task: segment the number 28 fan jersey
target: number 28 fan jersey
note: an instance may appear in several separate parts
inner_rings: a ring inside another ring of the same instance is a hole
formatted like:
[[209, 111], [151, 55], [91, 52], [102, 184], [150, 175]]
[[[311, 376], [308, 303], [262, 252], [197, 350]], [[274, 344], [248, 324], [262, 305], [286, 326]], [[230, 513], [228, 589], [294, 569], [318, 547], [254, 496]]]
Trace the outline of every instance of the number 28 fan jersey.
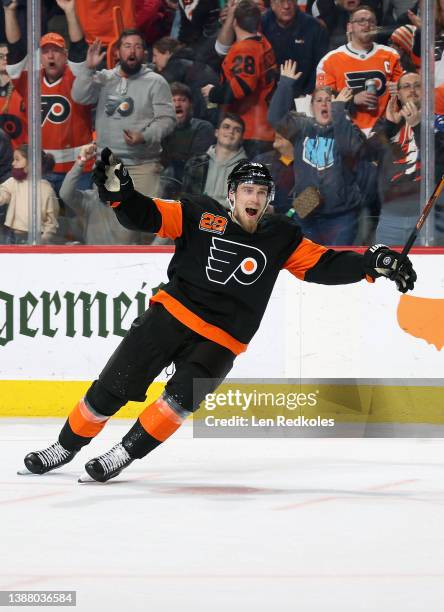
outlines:
[[317, 66], [317, 86], [328, 86], [340, 92], [344, 87], [352, 88], [354, 94], [364, 91], [366, 81], [373, 78], [376, 83], [378, 102], [377, 108], [373, 110], [369, 109], [364, 106], [356, 106], [356, 112], [353, 117], [353, 122], [367, 134], [379, 118], [384, 113], [389, 97], [388, 81], [397, 82], [403, 72], [401, 67], [398, 53], [390, 47], [384, 45], [374, 44], [371, 50], [367, 52], [363, 50], [354, 50], [350, 45], [346, 44], [326, 54]]
[[363, 256], [350, 252], [335, 252], [304, 238], [300, 228], [284, 215], [265, 216], [260, 222], [256, 233], [249, 233], [231, 219], [226, 209], [207, 196], [184, 197], [179, 201], [152, 199], [137, 193], [113, 209], [122, 225], [147, 231], [175, 240], [175, 252], [168, 269], [169, 282], [153, 296], [152, 302], [160, 303], [177, 319], [192, 330], [238, 354], [246, 350], [248, 343], [258, 328], [280, 270], [286, 269], [298, 278], [312, 282], [331, 284], [340, 284], [356, 282], [364, 278]]
[[275, 88], [277, 73], [275, 56], [270, 44], [264, 36], [254, 36], [233, 44], [223, 62], [222, 67], [222, 84], [214, 87], [209, 96], [210, 101], [226, 105], [225, 110], [240, 115], [245, 123], [244, 139], [248, 140], [252, 139], [271, 142], [274, 138], [274, 131], [270, 125], [267, 117], [269, 101]]

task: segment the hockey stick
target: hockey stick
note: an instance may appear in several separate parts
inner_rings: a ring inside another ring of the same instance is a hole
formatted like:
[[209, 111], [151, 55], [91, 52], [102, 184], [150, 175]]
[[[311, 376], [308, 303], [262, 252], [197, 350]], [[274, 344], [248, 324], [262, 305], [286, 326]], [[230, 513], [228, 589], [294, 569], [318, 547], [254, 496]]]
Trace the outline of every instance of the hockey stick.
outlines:
[[396, 269], [391, 276], [391, 280], [395, 280], [402, 265], [405, 261], [409, 252], [417, 238], [419, 233], [423, 226], [434, 204], [440, 195], [444, 187], [444, 174], [436, 185], [434, 190], [422, 211], [413, 230], [408, 239], [401, 253]]

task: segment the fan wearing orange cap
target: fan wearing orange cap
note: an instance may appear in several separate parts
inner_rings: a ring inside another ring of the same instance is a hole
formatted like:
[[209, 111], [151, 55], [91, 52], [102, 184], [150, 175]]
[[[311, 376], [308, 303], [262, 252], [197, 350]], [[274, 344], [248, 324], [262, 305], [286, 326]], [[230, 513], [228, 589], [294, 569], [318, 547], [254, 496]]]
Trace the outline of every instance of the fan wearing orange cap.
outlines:
[[[52, 183], [57, 195], [66, 173], [73, 167], [82, 146], [92, 141], [92, 124], [91, 107], [75, 103], [71, 95], [76, 69], [86, 58], [87, 47], [75, 8], [75, 0], [56, 0], [57, 4], [65, 13], [71, 45], [68, 52], [64, 38], [58, 33], [52, 32], [45, 34], [40, 40], [41, 56], [41, 102], [42, 148], [53, 155], [55, 161], [54, 172], [46, 177]], [[26, 105], [28, 77], [26, 51], [17, 18], [17, 0], [13, 0], [4, 10], [5, 16], [5, 30], [10, 49], [7, 69], [15, 87], [23, 97]], [[84, 168], [84, 183], [80, 188], [88, 188], [91, 184], [90, 177], [92, 162]]]
[[41, 55], [41, 63], [47, 80], [50, 84], [56, 81], [63, 75], [67, 64], [68, 54], [64, 38], [59, 33], [50, 32], [43, 36], [40, 41]]

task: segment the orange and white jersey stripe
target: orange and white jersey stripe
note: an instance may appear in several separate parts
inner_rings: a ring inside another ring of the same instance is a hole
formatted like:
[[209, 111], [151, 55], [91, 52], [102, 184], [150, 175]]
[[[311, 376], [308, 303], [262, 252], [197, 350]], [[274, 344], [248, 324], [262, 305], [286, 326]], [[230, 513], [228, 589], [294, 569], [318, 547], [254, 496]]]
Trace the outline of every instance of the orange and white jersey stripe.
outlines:
[[378, 105], [376, 109], [370, 110], [358, 105], [352, 121], [365, 132], [369, 132], [379, 117], [383, 115], [389, 98], [388, 81], [397, 82], [403, 72], [398, 53], [390, 47], [384, 45], [374, 44], [370, 51], [358, 50], [353, 49], [350, 45], [346, 44], [326, 54], [317, 67], [317, 86], [329, 86], [338, 91], [348, 86], [357, 93], [365, 89], [365, 82], [369, 79], [374, 79], [376, 82]]

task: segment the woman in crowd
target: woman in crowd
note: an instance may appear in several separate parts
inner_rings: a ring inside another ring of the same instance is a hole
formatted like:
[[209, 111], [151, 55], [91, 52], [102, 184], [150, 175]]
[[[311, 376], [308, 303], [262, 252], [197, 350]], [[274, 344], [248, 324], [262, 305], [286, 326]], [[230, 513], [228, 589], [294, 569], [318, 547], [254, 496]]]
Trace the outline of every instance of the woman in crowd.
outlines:
[[316, 242], [331, 245], [352, 245], [356, 239], [362, 198], [356, 179], [356, 158], [365, 141], [365, 137], [359, 128], [350, 121], [345, 105], [352, 99], [352, 89], [344, 88], [335, 98], [331, 89], [327, 87], [315, 88], [311, 98], [312, 117], [289, 110], [293, 107], [293, 83], [299, 76], [296, 72], [296, 63], [289, 60], [281, 66], [281, 78], [269, 108], [269, 121], [274, 126], [285, 124], [287, 137], [294, 145], [294, 161], [293, 218], [301, 227], [306, 236]]

